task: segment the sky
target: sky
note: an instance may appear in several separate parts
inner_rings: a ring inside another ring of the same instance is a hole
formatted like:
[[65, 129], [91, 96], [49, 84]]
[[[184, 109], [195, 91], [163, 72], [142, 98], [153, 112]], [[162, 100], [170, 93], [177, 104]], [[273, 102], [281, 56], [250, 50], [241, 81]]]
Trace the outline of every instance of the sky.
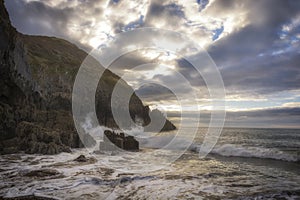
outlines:
[[[233, 127], [249, 127], [300, 128], [300, 1], [294, 0], [166, 0], [112, 0], [108, 1], [100, 0], [6, 0], [5, 4], [9, 12], [12, 23], [18, 31], [25, 34], [55, 36], [71, 41], [87, 51], [105, 44], [119, 34], [140, 28], [151, 27], [160, 28], [179, 32], [203, 48], [214, 62], [222, 77], [226, 93], [226, 126]], [[164, 111], [170, 118], [178, 119], [180, 106], [173, 92], [159, 84], [173, 81], [178, 93], [185, 98], [185, 107], [189, 110], [192, 121], [195, 112], [201, 111], [203, 117], [202, 125], [206, 125], [212, 108], [208, 91], [204, 80], [185, 59], [172, 53], [156, 50], [139, 50], [122, 56], [113, 63], [111, 70], [121, 76], [125, 74], [124, 78], [135, 90], [142, 100], [153, 108], [158, 108]], [[190, 82], [189, 86], [179, 84], [174, 78], [175, 72], [183, 75]], [[157, 84], [139, 84], [146, 80], [155, 80]], [[156, 63], [152, 65], [133, 68], [146, 63]], [[136, 44], [142, 43], [143, 38], [136, 38]], [[198, 94], [199, 98], [192, 97], [194, 93]], [[194, 56], [188, 52], [186, 56]], [[195, 109], [195, 100], [198, 106]]]

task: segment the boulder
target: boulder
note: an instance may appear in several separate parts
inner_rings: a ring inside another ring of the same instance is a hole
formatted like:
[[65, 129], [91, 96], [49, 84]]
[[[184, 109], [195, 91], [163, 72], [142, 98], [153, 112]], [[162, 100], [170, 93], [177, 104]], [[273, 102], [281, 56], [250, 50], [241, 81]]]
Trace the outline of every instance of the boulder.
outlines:
[[74, 161], [81, 162], [86, 162], [89, 160], [83, 155], [81, 155], [75, 159], [74, 160]]
[[105, 129], [104, 134], [103, 142], [100, 142], [100, 146], [99, 147], [100, 151], [114, 151], [118, 149], [118, 148], [121, 149], [131, 151], [138, 151], [139, 149], [139, 142], [132, 136], [125, 136], [124, 132], [119, 134], [112, 131], [106, 130]]
[[52, 169], [40, 169], [36, 170], [33, 170], [29, 172], [24, 174], [23, 176], [32, 177], [41, 177], [39, 178], [48, 177], [57, 177], [62, 175], [61, 173], [56, 170]]

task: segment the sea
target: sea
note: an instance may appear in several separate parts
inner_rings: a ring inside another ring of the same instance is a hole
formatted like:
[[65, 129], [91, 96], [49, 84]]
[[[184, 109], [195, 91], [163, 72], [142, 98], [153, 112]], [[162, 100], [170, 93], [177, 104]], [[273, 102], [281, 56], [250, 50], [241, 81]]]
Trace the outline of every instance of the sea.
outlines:
[[[31, 195], [54, 199], [164, 199], [248, 199], [282, 199], [293, 200], [300, 199], [300, 129], [264, 129], [242, 128], [224, 128], [218, 142], [206, 157], [199, 157], [199, 151], [206, 133], [207, 128], [199, 128], [193, 141], [187, 141], [183, 138], [177, 138], [178, 141], [172, 143], [172, 148], [161, 148], [174, 139], [176, 131], [154, 135], [149, 141], [145, 138], [140, 139], [141, 150], [137, 152], [129, 152], [123, 151], [94, 153], [91, 149], [73, 149], [72, 153], [61, 153], [57, 155], [30, 155], [22, 153], [0, 156], [0, 196], [9, 198], [26, 196]], [[56, 170], [56, 174], [51, 173], [41, 176], [28, 176], [28, 173], [35, 170]], [[90, 160], [86, 162], [73, 161], [80, 155], [84, 155]], [[184, 130], [189, 133], [189, 127]], [[189, 148], [182, 148], [187, 144]]]

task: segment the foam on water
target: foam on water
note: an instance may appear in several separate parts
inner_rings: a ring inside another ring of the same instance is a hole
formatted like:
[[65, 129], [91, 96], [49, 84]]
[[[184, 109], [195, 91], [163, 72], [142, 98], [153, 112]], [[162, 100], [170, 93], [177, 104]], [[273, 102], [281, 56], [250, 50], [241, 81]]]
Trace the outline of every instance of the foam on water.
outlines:
[[[282, 151], [278, 149], [272, 148], [254, 147], [250, 147], [240, 146], [233, 144], [223, 144], [225, 145], [217, 146], [212, 150], [211, 154], [216, 154], [221, 156], [232, 157], [239, 157], [258, 158], [271, 159], [292, 162], [299, 162], [300, 159], [299, 156]], [[190, 150], [195, 152], [199, 152], [201, 145], [199, 145], [195, 144], [191, 146]]]
[[[265, 146], [272, 142], [272, 136], [256, 134], [255, 137], [248, 132], [241, 137], [235, 129], [232, 134], [220, 140], [211, 153], [227, 157], [252, 157], [266, 159], [269, 165], [256, 164], [247, 160], [237, 163], [235, 159], [222, 159], [218, 156], [211, 156], [207, 159], [198, 159], [198, 153], [201, 146], [200, 140], [190, 146], [189, 151], [175, 162], [158, 171], [125, 173], [118, 170], [124, 168], [125, 164], [135, 169], [154, 168], [159, 166], [165, 157], [174, 156], [175, 152], [185, 147], [191, 141], [185, 138], [176, 138], [173, 146], [168, 149], [160, 149], [175, 138], [173, 133], [161, 134], [147, 138], [138, 138], [143, 149], [139, 152], [117, 152], [113, 155], [106, 153], [94, 155], [85, 149], [77, 149], [70, 153], [63, 153], [51, 156], [47, 155], [31, 155], [21, 154], [0, 156], [0, 176], [3, 181], [0, 185], [0, 196], [14, 197], [28, 195], [46, 196], [67, 199], [105, 199], [109, 196], [112, 200], [117, 198], [148, 199], [173, 199], [180, 198], [185, 199], [192, 198], [199, 199], [203, 198], [210, 199], [216, 197], [223, 199], [233, 195], [253, 197], [252, 190], [257, 196], [273, 195], [274, 191], [291, 191], [300, 190], [299, 172], [290, 169], [291, 166], [297, 168], [299, 162], [299, 154], [293, 148], [298, 140], [277, 139], [277, 143], [286, 145], [292, 151], [281, 149], [277, 146]], [[44, 168], [57, 170], [64, 176], [51, 179], [42, 179], [22, 176], [30, 171]], [[96, 156], [97, 161], [89, 163], [81, 163], [72, 161], [82, 154], [88, 157]], [[287, 199], [298, 198], [300, 193], [290, 194], [288, 193], [278, 194]], [[89, 125], [86, 130], [92, 132], [98, 130]], [[128, 134], [137, 135], [140, 130], [134, 129]], [[279, 162], [267, 159], [284, 160], [292, 162]], [[149, 155], [153, 151], [157, 152], [155, 157]], [[105, 170], [112, 170], [111, 173], [106, 174]], [[284, 166], [277, 167], [273, 162]], [[291, 146], [288, 141], [295, 141]]]
[[277, 149], [266, 148], [260, 147], [245, 147], [234, 145], [228, 144], [226, 144], [219, 147], [217, 147], [211, 152], [217, 154], [224, 156], [230, 156], [247, 157], [264, 158], [280, 160], [287, 161], [295, 162], [299, 161], [299, 157], [284, 152]]

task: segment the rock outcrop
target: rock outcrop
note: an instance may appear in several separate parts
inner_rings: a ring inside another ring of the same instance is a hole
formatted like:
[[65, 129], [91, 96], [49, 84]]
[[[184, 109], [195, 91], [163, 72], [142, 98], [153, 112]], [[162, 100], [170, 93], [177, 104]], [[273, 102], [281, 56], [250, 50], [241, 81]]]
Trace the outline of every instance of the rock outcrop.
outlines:
[[43, 154], [56, 154], [60, 152], [71, 152], [70, 147], [69, 149], [70, 144], [64, 144], [61, 139], [61, 135], [65, 134], [66, 133], [56, 131], [51, 129], [47, 129], [40, 126], [36, 125], [33, 123], [26, 122], [22, 121], [24, 122], [19, 123], [17, 127], [17, 134], [19, 142], [19, 150], [23, 150], [27, 153], [38, 153], [36, 152]]
[[[19, 33], [16, 30], [10, 23], [9, 16], [5, 8], [3, 0], [0, 0], [0, 101], [0, 153], [8, 153], [20, 150], [30, 153], [54, 154], [64, 151], [70, 151], [70, 148], [83, 147], [75, 128], [72, 115], [71, 100], [73, 83], [78, 70], [81, 64], [87, 55], [84, 51], [80, 49], [75, 45], [64, 40], [53, 37], [37, 36], [30, 36]], [[96, 95], [96, 107], [98, 120], [101, 125], [118, 128], [112, 115], [110, 98], [115, 84], [121, 79], [109, 70], [105, 70], [104, 74], [100, 80]], [[133, 93], [130, 102], [129, 109], [132, 119], [138, 118], [143, 120], [143, 125], [147, 125], [150, 121], [149, 114], [149, 108], [143, 105], [142, 101]], [[175, 129], [168, 120], [163, 131]], [[132, 90], [132, 88], [122, 79], [124, 90]]]
[[[176, 128], [163, 114], [162, 112], [157, 109], [156, 109], [149, 111], [149, 114], [151, 118], [152, 119], [151, 124], [145, 127], [145, 132], [160, 132], [164, 131], [175, 130]], [[164, 123], [161, 128], [160, 124], [163, 123], [164, 121]]]
[[25, 173], [24, 176], [31, 177], [45, 178], [43, 177], [51, 178], [58, 178], [64, 176], [61, 173], [56, 170], [52, 169], [36, 169], [38, 170], [34, 170], [27, 172], [29, 173]]
[[74, 158], [74, 161], [79, 162], [86, 162], [89, 160], [83, 155], [78, 156], [75, 160]]
[[125, 136], [124, 132], [119, 134], [108, 130], [105, 130], [104, 133], [103, 142], [100, 142], [99, 149], [101, 151], [114, 151], [118, 149], [119, 148], [124, 150], [133, 151], [138, 151], [139, 149], [139, 142], [132, 136]]

